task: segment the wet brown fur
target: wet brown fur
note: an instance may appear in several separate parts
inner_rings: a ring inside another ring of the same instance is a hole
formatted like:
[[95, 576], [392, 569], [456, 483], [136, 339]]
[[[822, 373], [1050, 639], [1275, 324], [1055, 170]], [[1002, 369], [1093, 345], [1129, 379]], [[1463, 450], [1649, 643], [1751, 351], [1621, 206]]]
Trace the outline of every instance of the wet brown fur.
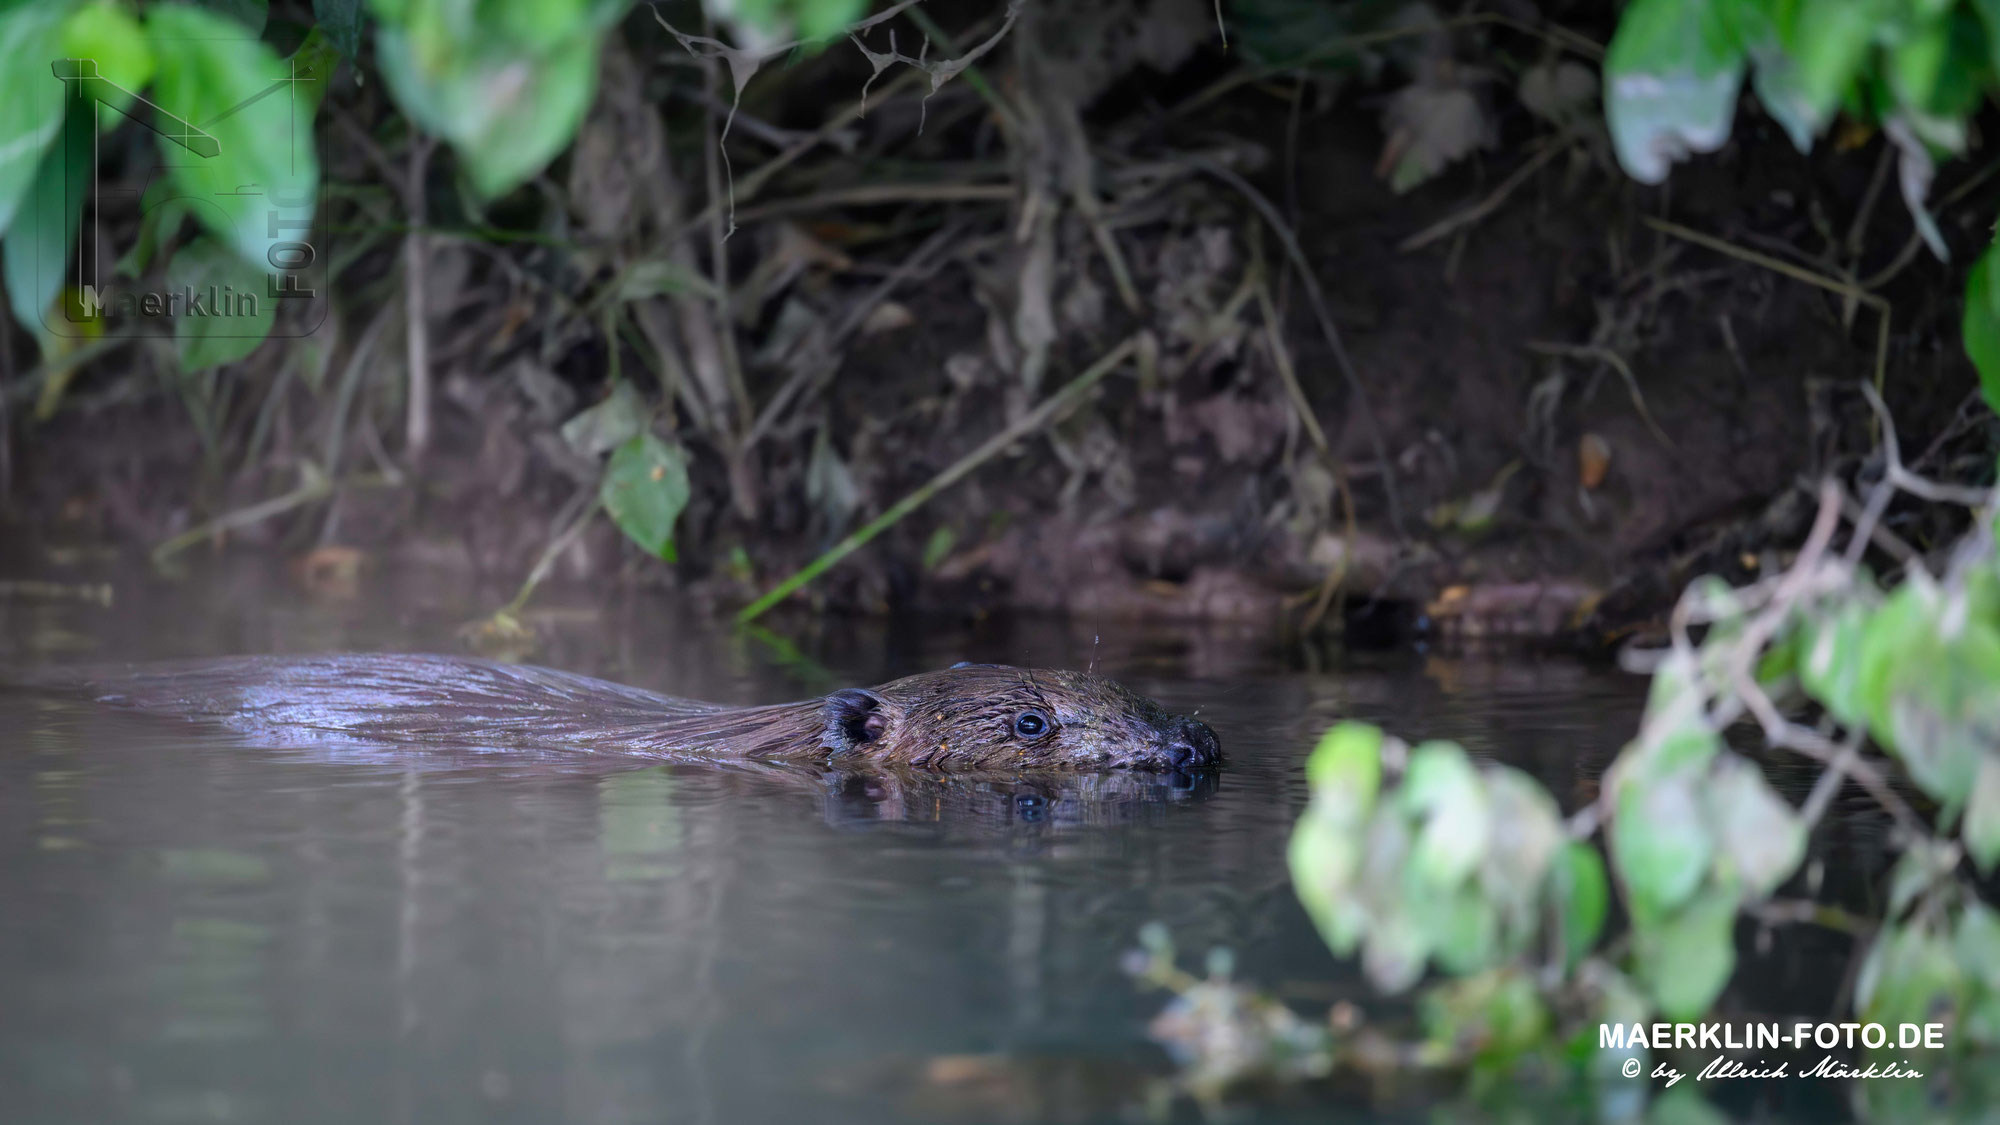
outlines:
[[[665, 758], [865, 761], [883, 765], [951, 769], [1172, 768], [1214, 763], [1214, 734], [1105, 678], [1081, 672], [970, 664], [909, 677], [868, 689], [845, 689], [811, 701], [740, 708], [675, 698], [557, 670], [435, 655], [336, 654], [300, 657], [253, 657], [35, 673], [30, 684], [83, 690], [104, 703], [209, 722], [283, 742], [347, 739], [375, 744], [452, 743], [572, 749]], [[1023, 737], [1016, 722], [1028, 710], [1046, 719], [1047, 731]]]

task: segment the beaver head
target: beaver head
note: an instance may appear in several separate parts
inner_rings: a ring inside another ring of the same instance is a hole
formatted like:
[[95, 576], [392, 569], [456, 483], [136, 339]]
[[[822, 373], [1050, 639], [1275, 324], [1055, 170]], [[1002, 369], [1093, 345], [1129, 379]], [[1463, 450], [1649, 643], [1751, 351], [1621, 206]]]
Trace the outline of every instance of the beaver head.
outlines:
[[1220, 762], [1219, 741], [1207, 724], [1171, 713], [1111, 680], [1088, 673], [963, 663], [946, 670], [912, 676], [869, 689], [845, 689], [823, 699], [824, 746], [838, 753], [859, 755], [883, 764], [981, 769], [1104, 768], [1196, 769]]

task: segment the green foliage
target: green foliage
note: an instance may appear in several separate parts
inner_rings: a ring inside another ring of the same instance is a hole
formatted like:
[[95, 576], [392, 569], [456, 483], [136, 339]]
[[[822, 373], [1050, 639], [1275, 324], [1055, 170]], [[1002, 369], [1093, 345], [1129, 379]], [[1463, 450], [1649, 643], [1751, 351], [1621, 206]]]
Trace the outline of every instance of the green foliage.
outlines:
[[[1742, 78], [1752, 70], [1755, 95], [1802, 153], [1808, 150], [1838, 112], [1877, 128], [1897, 147], [1904, 201], [1931, 250], [1942, 259], [1947, 247], [1924, 202], [1939, 157], [1959, 155], [1968, 149], [1970, 120], [2000, 79], [2000, 2], [1981, 0], [1635, 0], [1624, 12], [1605, 61], [1605, 112], [1619, 160], [1632, 176], [1648, 183], [1662, 182], [1674, 162], [1693, 152], [1713, 151], [1728, 140]], [[1987, 250], [1969, 276], [1962, 332], [1965, 348], [1979, 370], [1986, 402], [2000, 409], [2000, 309], [1990, 274], [1992, 251]]]
[[[1597, 1025], [1706, 1019], [1736, 969], [1738, 919], [1762, 912], [1802, 865], [1819, 795], [1798, 810], [1772, 789], [1758, 763], [1725, 748], [1720, 730], [1746, 710], [1760, 714], [1774, 751], [1810, 746], [1821, 763], [1834, 757], [1837, 736], [1891, 753], [1938, 809], [1927, 826], [1877, 779], [1871, 788], [1899, 820], [1900, 857], [1888, 873], [1879, 928], [1806, 900], [1769, 904], [1794, 919], [1836, 925], [1867, 944], [1852, 998], [1856, 1018], [1889, 1025], [1946, 1022], [1954, 1049], [2000, 1046], [2000, 914], [1982, 900], [1964, 861], [1988, 875], [2000, 859], [2000, 559], [1993, 528], [2000, 497], [1989, 493], [1942, 576], [1911, 564], [1906, 581], [1884, 596], [1867, 572], [1815, 546], [1789, 572], [1741, 589], [1707, 578], [1688, 587], [1677, 619], [1707, 628], [1698, 644], [1683, 636], [1657, 667], [1641, 728], [1607, 772], [1600, 801], [1564, 823], [1538, 783], [1503, 766], [1477, 765], [1455, 744], [1431, 741], [1411, 749], [1373, 727], [1344, 722], [1325, 734], [1304, 767], [1312, 798], [1295, 827], [1287, 859], [1299, 899], [1337, 956], [1359, 954], [1366, 976], [1384, 992], [1403, 992], [1435, 973], [1418, 1000], [1425, 1037], [1404, 1056], [1428, 1066], [1487, 1066], [1562, 1049], [1580, 1076], [1610, 1079], [1631, 1061], [1592, 1039]], [[1710, 1112], [1701, 1102], [1659, 1102], [1648, 1120], [1677, 1120]], [[1794, 726], [1783, 716], [1813, 706], [1827, 717], [1821, 728]], [[1614, 887], [1629, 930], [1605, 940]]]
[[685, 454], [678, 445], [671, 445], [650, 433], [643, 433], [625, 442], [613, 452], [600, 488], [600, 499], [616, 524], [634, 542], [649, 553], [672, 562], [674, 558], [673, 528], [691, 493]]
[[[296, 239], [310, 225], [317, 197], [318, 163], [308, 130], [326, 74], [311, 70], [313, 38], [290, 66], [257, 37], [265, 22], [264, 5], [154, 4], [143, 9], [109, 0], [29, 0], [0, 11], [0, 41], [14, 61], [0, 77], [0, 232], [5, 232], [6, 285], [15, 316], [38, 334], [46, 351], [60, 350], [62, 339], [102, 332], [89, 297], [73, 294], [67, 310], [56, 307], [66, 282], [86, 193], [75, 185], [92, 183], [90, 156], [103, 147], [102, 133], [127, 127], [127, 113], [137, 113], [156, 131], [164, 174], [147, 186], [141, 244], [120, 260], [120, 270], [136, 275], [167, 258], [183, 217], [193, 215], [209, 232], [165, 261], [169, 286], [225, 286], [257, 295], [238, 316], [174, 316], [179, 356], [188, 372], [242, 357], [270, 330], [275, 311], [265, 294], [274, 245]], [[292, 77], [313, 73], [312, 93], [293, 97]], [[58, 81], [57, 59], [77, 59], [70, 74]], [[72, 100], [93, 112], [64, 116]], [[155, 109], [135, 107], [142, 90]], [[74, 285], [102, 283], [94, 277], [78, 277]]]
[[[1295, 887], [1306, 910], [1336, 953], [1361, 948], [1365, 972], [1383, 991], [1398, 992], [1416, 983], [1432, 960], [1453, 974], [1475, 973], [1525, 950], [1557, 880], [1549, 876], [1562, 841], [1554, 803], [1537, 784], [1508, 767], [1476, 765], [1453, 743], [1431, 741], [1407, 752], [1407, 767], [1376, 797], [1384, 757], [1403, 757], [1402, 747], [1371, 727], [1343, 723], [1323, 738], [1307, 766], [1314, 799], [1294, 830], [1288, 856]], [[1602, 903], [1570, 906], [1580, 929], [1601, 923]], [[1575, 869], [1565, 862], [1560, 883], [1571, 900], [1577, 897]]]
[[64, 56], [93, 60], [100, 75], [118, 88], [100, 99], [97, 111], [102, 129], [116, 128], [119, 116], [130, 106], [135, 95], [153, 79], [156, 63], [152, 44], [145, 30], [125, 7], [103, 0], [78, 8], [62, 26], [60, 50]]
[[[170, 169], [168, 191], [200, 200], [193, 210], [198, 220], [248, 263], [262, 267], [274, 242], [293, 236], [274, 231], [269, 217], [275, 208], [287, 218], [309, 220], [316, 200], [318, 181], [317, 157], [310, 144], [293, 143], [291, 108], [286, 97], [259, 97], [284, 86], [289, 70], [268, 46], [247, 34], [243, 26], [203, 9], [181, 4], [162, 4], [147, 10], [146, 26], [159, 60], [153, 98], [162, 109], [199, 126], [216, 140], [214, 156], [190, 160], [188, 147], [164, 135], [158, 139], [163, 165]], [[244, 184], [263, 188], [257, 195], [238, 192]]]
[[868, 9], [867, 0], [733, 0], [728, 3], [711, 2], [706, 6], [717, 15], [728, 19], [757, 36], [779, 39], [794, 36], [809, 43], [824, 41], [836, 36], [848, 25], [863, 17]]
[[179, 250], [166, 269], [171, 291], [192, 293], [215, 303], [208, 316], [178, 316], [175, 321], [177, 351], [183, 375], [242, 359], [258, 346], [270, 330], [275, 314], [275, 303], [264, 298], [265, 273], [247, 263], [216, 238], [204, 235]]
[[1734, 0], [1637, 0], [1626, 9], [1605, 61], [1606, 115], [1620, 160], [1631, 175], [1650, 184], [1663, 180], [1671, 163], [1689, 152], [1712, 151], [1727, 139], [1742, 78], [1745, 48], [1731, 18]]
[[590, 104], [595, 89], [597, 46], [601, 33], [625, 11], [625, 0], [487, 0], [473, 5], [437, 0], [372, 0], [377, 19], [376, 62], [399, 105], [422, 129], [450, 141], [475, 188], [486, 197], [498, 196], [523, 183], [567, 147]]
[[62, 120], [62, 102], [51, 72], [38, 60], [54, 60], [61, 52], [63, 6], [51, 3], [19, 3], [0, 9], [0, 56], [10, 61], [0, 69], [0, 232], [7, 230], [35, 178], [43, 153], [57, 136]]

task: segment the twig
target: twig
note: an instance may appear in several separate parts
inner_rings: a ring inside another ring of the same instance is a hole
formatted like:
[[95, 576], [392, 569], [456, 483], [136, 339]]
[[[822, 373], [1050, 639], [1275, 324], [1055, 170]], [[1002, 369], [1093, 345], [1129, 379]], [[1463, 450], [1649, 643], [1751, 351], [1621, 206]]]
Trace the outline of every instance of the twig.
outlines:
[[1345, 580], [1358, 539], [1357, 526], [1351, 490], [1346, 477], [1345, 467], [1334, 458], [1326, 436], [1305, 396], [1280, 330], [1281, 322], [1266, 284], [1259, 278], [1255, 286], [1255, 292], [1265, 324], [1268, 345], [1276, 368], [1296, 414], [1323, 463], [1332, 471], [1343, 505], [1346, 524], [1346, 534], [1340, 557], [1330, 569], [1315, 594], [1313, 603], [1301, 623], [1302, 630], [1309, 633], [1317, 629]]
[[1138, 347], [1138, 336], [1129, 337], [1029, 412], [890, 507], [886, 511], [740, 611], [735, 620], [740, 624], [752, 621], [959, 480], [1014, 443], [1050, 424], [1077, 404], [1092, 387], [1127, 360]]
[[1885, 299], [1855, 283], [1828, 276], [1759, 252], [1748, 250], [1721, 239], [1678, 224], [1644, 215], [1643, 222], [1657, 231], [1719, 252], [1849, 298], [1874, 310], [1878, 315], [1878, 334], [1875, 359], [1874, 384], [1879, 389], [1886, 378], [1886, 365], [1891, 323], [1891, 307]]
[[744, 440], [745, 449], [755, 445], [772, 430], [796, 397], [802, 402], [838, 370], [842, 359], [841, 346], [865, 321], [867, 316], [898, 287], [911, 279], [934, 269], [932, 257], [952, 243], [963, 230], [959, 225], [949, 224], [938, 230], [849, 309], [828, 335], [824, 353], [819, 360], [796, 371], [770, 395]]
[[[431, 431], [431, 378], [426, 298], [428, 293], [428, 239], [422, 233], [412, 233], [405, 238], [406, 341], [408, 401], [406, 423], [406, 443], [411, 459], [420, 459], [427, 448]], [[406, 208], [413, 228], [421, 229], [427, 222], [426, 182], [429, 159], [436, 142], [432, 137], [420, 133], [412, 139], [405, 191]]]
[[[1754, 664], [1805, 592], [1834, 580], [1845, 581], [1848, 572], [1844, 564], [1821, 565], [1832, 537], [1840, 521], [1840, 489], [1830, 478], [1820, 489], [1820, 506], [1812, 529], [1792, 568], [1772, 586], [1769, 601], [1748, 623], [1735, 641], [1727, 673], [1740, 703], [1757, 719], [1769, 745], [1793, 751], [1848, 773], [1909, 833], [1922, 834], [1921, 822], [1870, 763], [1843, 752], [1843, 747], [1815, 730], [1786, 720], [1755, 678]], [[1727, 724], [1728, 714], [1711, 715], [1711, 725], [1718, 730]]]
[[1477, 223], [1502, 206], [1508, 197], [1546, 163], [1570, 148], [1566, 138], [1549, 143], [1512, 173], [1481, 201], [1452, 214], [1402, 241], [1398, 246], [1399, 251], [1410, 252], [1436, 241], [1460, 229]]
[[[733, 214], [727, 218], [719, 213], [710, 212], [709, 230], [710, 270], [715, 291], [713, 301], [720, 356], [737, 417], [737, 434], [746, 432], [751, 420], [751, 408], [736, 339], [731, 294], [731, 284], [725, 242], [735, 228]], [[717, 163], [718, 157], [726, 168], [728, 159], [716, 129], [716, 113], [712, 110], [704, 116], [706, 189], [711, 201], [722, 195], [721, 171]], [[719, 75], [712, 59], [704, 74], [704, 90], [713, 98]]]
[[[946, 79], [962, 72], [965, 83], [987, 103], [1004, 129], [1017, 135], [1021, 128], [1021, 112], [974, 64], [1003, 38], [1019, 14], [1020, 4], [1011, 2], [1004, 11], [1002, 24], [968, 55], [964, 54], [956, 38], [921, 8], [911, 9], [908, 17], [929, 39], [934, 40], [955, 57], [956, 68]], [[929, 66], [918, 61], [915, 72], [930, 73]], [[967, 30], [975, 38], [983, 29], [983, 23]], [[943, 82], [933, 75], [933, 95]]]
[[1891, 168], [1895, 161], [1896, 145], [1886, 142], [1882, 144], [1876, 167], [1844, 242], [1845, 251], [1851, 259], [1862, 251], [1867, 229]]
[[0, 580], [0, 600], [45, 601], [79, 601], [93, 603], [109, 609], [114, 602], [114, 586], [110, 583], [64, 583], [36, 580]]
[[[311, 461], [301, 461], [301, 483], [291, 492], [226, 513], [162, 542], [153, 550], [152, 557], [156, 564], [164, 563], [186, 548], [223, 532], [250, 526], [331, 495], [334, 490], [333, 481]], [[349, 484], [381, 483], [373, 474], [353, 479]]]
[[[1902, 249], [1883, 270], [1859, 283], [1862, 288], [1870, 290], [1878, 289], [1892, 279], [1915, 258], [1923, 243], [1921, 231], [1913, 231]], [[1935, 208], [1940, 214], [1946, 208], [1957, 203], [1995, 174], [2000, 172], [2000, 160], [1996, 160], [1983, 167], [1938, 200]]]
[[746, 223], [782, 216], [843, 207], [871, 206], [892, 203], [959, 202], [1003, 202], [1012, 198], [1014, 188], [1009, 184], [919, 183], [879, 183], [828, 190], [739, 209], [736, 220]]
[[1168, 109], [1165, 115], [1170, 119], [1179, 118], [1243, 86], [1254, 84], [1299, 68], [1323, 57], [1359, 47], [1452, 29], [1482, 25], [1499, 25], [1540, 38], [1558, 47], [1594, 60], [1602, 60], [1605, 48], [1584, 36], [1552, 23], [1542, 26], [1499, 13], [1481, 11], [1433, 23], [1416, 23], [1377, 31], [1334, 37], [1315, 45], [1301, 55], [1272, 67], [1248, 67], [1237, 70]]
[[517, 616], [526, 605], [536, 588], [544, 581], [555, 562], [589, 524], [593, 517], [601, 510], [602, 502], [597, 485], [588, 486], [589, 500], [578, 514], [545, 547], [514, 598], [494, 616]]
[[1392, 465], [1389, 460], [1380, 425], [1363, 384], [1346, 350], [1326, 304], [1323, 292], [1294, 233], [1272, 203], [1239, 174], [1205, 156], [1196, 155], [1189, 158], [1190, 165], [1220, 180], [1243, 195], [1260, 214], [1284, 246], [1291, 261], [1298, 271], [1318, 322], [1367, 427], [1381, 477], [1391, 523], [1399, 538], [1406, 536]]
[[[1877, 489], [1871, 490], [1869, 506], [1865, 509], [1843, 488], [1841, 492], [1842, 514], [1856, 529], [1843, 556], [1843, 561], [1851, 567], [1858, 564], [1867, 545], [1871, 543], [1893, 558], [1899, 564], [1907, 566], [1921, 557], [1919, 552], [1899, 536], [1878, 523], [1894, 490], [1883, 483], [1878, 483]], [[1797, 487], [1810, 494], [1812, 490], [1802, 481]]]
[[1761, 903], [1745, 905], [1745, 912], [1766, 925], [1809, 924], [1837, 931], [1859, 940], [1869, 937], [1879, 928], [1875, 923], [1837, 907], [1806, 899], [1773, 899]]
[[1860, 750], [1865, 737], [1865, 728], [1858, 725], [1850, 730], [1839, 751], [1816, 782], [1806, 801], [1799, 809], [1800, 819], [1808, 830], [1819, 822], [1856, 762], [1860, 760]]
[[1648, 427], [1663, 445], [1675, 449], [1675, 444], [1651, 415], [1636, 381], [1636, 376], [1622, 356], [1610, 348], [1598, 345], [1580, 345], [1543, 341], [1529, 341], [1524, 345], [1528, 350], [1541, 354], [1596, 360], [1610, 366], [1621, 378], [1636, 409]]
[[1898, 489], [1934, 502], [1948, 503], [1977, 508], [1993, 503], [1996, 495], [1994, 490], [1961, 487], [1935, 482], [1910, 472], [1903, 465], [1891, 415], [1877, 388], [1863, 384], [1861, 390], [1880, 424], [1886, 465], [1884, 481]]

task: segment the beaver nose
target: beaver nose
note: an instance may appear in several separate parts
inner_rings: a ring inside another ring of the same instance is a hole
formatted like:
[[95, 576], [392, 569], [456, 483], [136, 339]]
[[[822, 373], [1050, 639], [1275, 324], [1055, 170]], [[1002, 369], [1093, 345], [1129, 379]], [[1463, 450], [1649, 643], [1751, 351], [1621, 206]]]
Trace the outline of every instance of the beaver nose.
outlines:
[[1220, 746], [1216, 735], [1208, 724], [1179, 716], [1169, 730], [1164, 749], [1175, 767], [1184, 769], [1214, 765], [1220, 761]]

